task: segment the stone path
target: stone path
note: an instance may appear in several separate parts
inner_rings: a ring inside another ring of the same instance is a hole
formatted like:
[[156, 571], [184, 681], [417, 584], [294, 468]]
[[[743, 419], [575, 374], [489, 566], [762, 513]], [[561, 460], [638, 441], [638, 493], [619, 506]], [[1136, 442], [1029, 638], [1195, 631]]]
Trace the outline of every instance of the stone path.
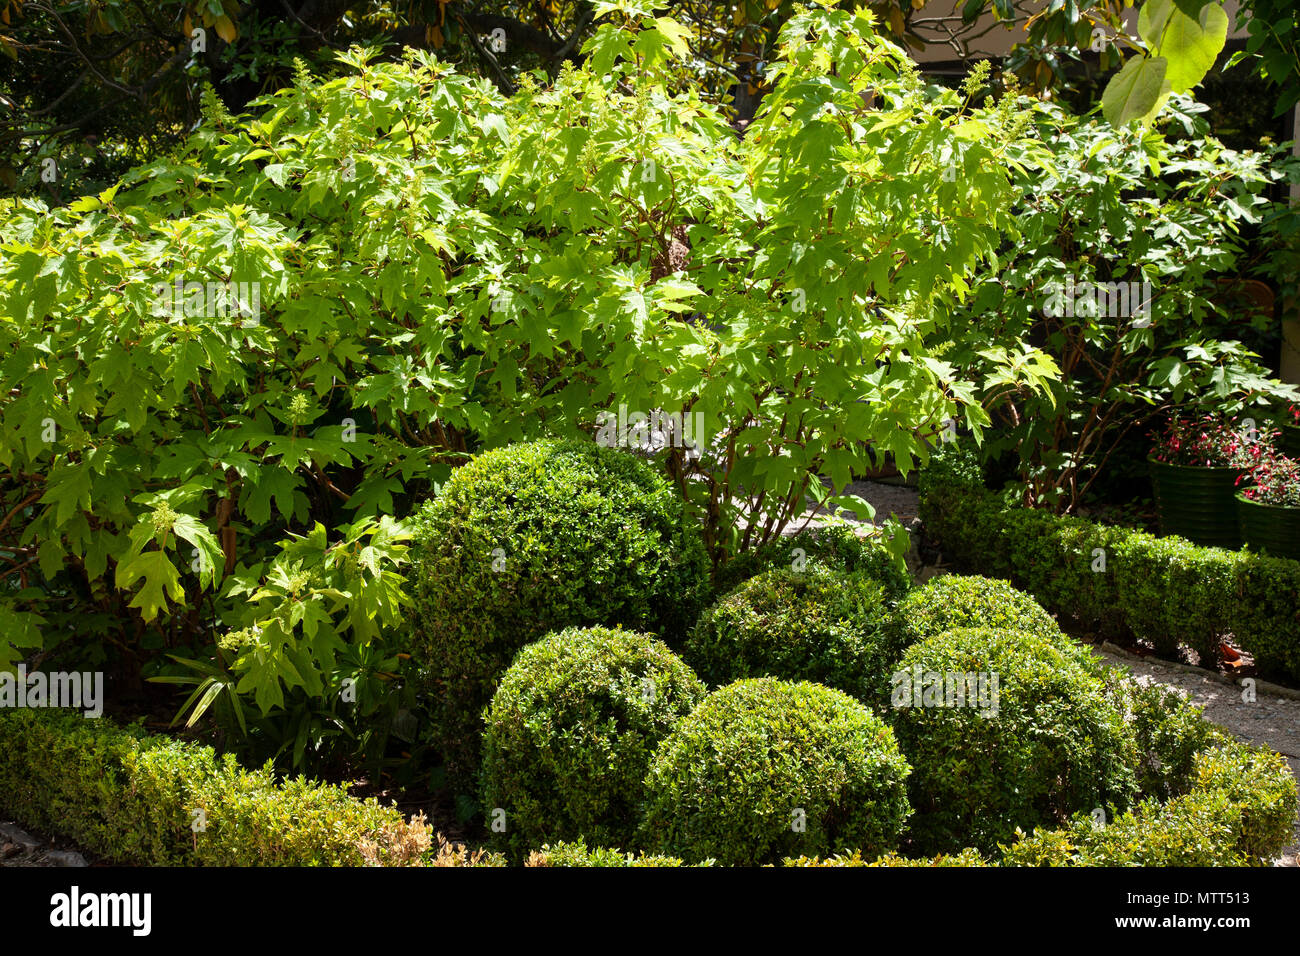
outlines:
[[[868, 501], [875, 509], [875, 523], [880, 524], [892, 514], [897, 517], [904, 526], [911, 529], [918, 516], [918, 495], [915, 489], [904, 486], [871, 481], [853, 481], [837, 493], [854, 495]], [[833, 512], [824, 510], [811, 519], [797, 518], [791, 521], [784, 530], [784, 534], [794, 534], [802, 528], [806, 519], [809, 527], [815, 527], [831, 518]], [[860, 517], [852, 512], [844, 512], [842, 516], [847, 520], [865, 521], [865, 515]], [[805, 509], [805, 517], [815, 511], [815, 507], [810, 502]], [[829, 482], [824, 482], [828, 491], [835, 492]]]

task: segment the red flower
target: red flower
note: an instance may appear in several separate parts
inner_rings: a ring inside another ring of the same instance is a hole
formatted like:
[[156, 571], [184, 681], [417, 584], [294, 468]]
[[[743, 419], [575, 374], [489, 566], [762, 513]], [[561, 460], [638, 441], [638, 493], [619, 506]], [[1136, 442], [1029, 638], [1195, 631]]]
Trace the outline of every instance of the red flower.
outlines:
[[1166, 463], [1205, 467], [1251, 467], [1258, 459], [1263, 449], [1271, 448], [1277, 429], [1257, 429], [1255, 434], [1244, 434], [1236, 424], [1210, 415], [1202, 415], [1198, 419], [1176, 414], [1171, 417], [1165, 432], [1157, 437], [1153, 455], [1155, 460]]

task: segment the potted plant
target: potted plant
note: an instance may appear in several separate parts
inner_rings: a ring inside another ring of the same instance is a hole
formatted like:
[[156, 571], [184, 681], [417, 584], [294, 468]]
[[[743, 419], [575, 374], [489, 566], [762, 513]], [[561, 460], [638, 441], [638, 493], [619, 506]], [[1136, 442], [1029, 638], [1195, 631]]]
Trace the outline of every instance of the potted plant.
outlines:
[[1251, 484], [1236, 493], [1237, 514], [1243, 543], [1254, 549], [1265, 551], [1274, 556], [1300, 560], [1300, 461], [1270, 449], [1260, 455], [1257, 462], [1247, 475]]
[[1252, 454], [1260, 447], [1268, 444], [1270, 433], [1266, 432], [1251, 440], [1225, 421], [1212, 415], [1194, 417], [1174, 414], [1164, 434], [1159, 435], [1149, 459], [1161, 533], [1181, 536], [1199, 545], [1236, 548], [1241, 544], [1235, 497], [1238, 479], [1250, 464]]

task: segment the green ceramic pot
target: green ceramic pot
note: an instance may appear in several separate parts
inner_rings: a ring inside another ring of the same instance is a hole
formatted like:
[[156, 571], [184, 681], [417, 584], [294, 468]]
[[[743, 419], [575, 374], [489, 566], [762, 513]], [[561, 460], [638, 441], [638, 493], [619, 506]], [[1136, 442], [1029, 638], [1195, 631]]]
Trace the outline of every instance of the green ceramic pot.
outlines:
[[1203, 467], [1162, 463], [1149, 458], [1160, 526], [1163, 534], [1180, 536], [1200, 545], [1235, 549], [1241, 546], [1236, 503], [1236, 482], [1241, 470], [1233, 467]]
[[1254, 550], [1266, 551], [1273, 556], [1300, 560], [1300, 508], [1265, 504], [1252, 501], [1238, 491], [1235, 498], [1242, 540]]

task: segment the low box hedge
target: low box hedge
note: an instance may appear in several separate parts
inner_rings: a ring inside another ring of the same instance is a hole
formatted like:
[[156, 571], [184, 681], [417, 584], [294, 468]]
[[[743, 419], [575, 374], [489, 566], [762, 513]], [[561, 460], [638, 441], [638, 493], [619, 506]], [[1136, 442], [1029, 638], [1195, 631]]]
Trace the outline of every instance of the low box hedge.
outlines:
[[[1297, 788], [1284, 757], [1265, 748], [1241, 744], [1206, 723], [1206, 732], [1189, 736], [1204, 745], [1192, 755], [1185, 784], [1171, 800], [1147, 799], [1100, 825], [1090, 814], [1079, 814], [1063, 827], [1041, 827], [986, 856], [972, 848], [930, 857], [907, 857], [895, 851], [879, 855], [854, 851], [824, 856], [786, 857], [782, 866], [826, 868], [845, 867], [1121, 866], [1268, 866], [1290, 841], [1297, 808]], [[581, 841], [545, 847], [528, 858], [528, 866], [590, 867], [683, 866], [679, 858], [586, 847]], [[1175, 724], [1182, 728], [1194, 710], [1178, 704]], [[1163, 720], [1139, 714], [1138, 723], [1161, 724], [1172, 731], [1167, 712]], [[1140, 703], [1139, 711], [1148, 710], [1163, 694], [1141, 691], [1149, 699]], [[1168, 742], [1146, 741], [1167, 754]]]
[[350, 797], [344, 787], [313, 782], [300, 777], [278, 783], [268, 768], [249, 770], [203, 746], [146, 733], [138, 727], [120, 727], [107, 720], [56, 712], [25, 709], [0, 711], [0, 812], [36, 829], [66, 837], [105, 861], [131, 865], [253, 866], [360, 865], [366, 862], [359, 848], [363, 840], [375, 846], [378, 862], [387, 862], [386, 840], [407, 826], [399, 810]]
[[530, 854], [525, 863], [525, 867], [593, 868], [620, 868], [704, 866], [712, 866], [712, 860], [694, 864], [686, 864], [678, 857], [648, 854], [640, 852], [624, 852], [617, 849], [598, 847], [588, 848], [583, 840], [546, 845]]
[[1029, 866], [1175, 866], [1179, 867], [1266, 866], [1290, 840], [1297, 807], [1296, 785], [1282, 756], [1269, 750], [1226, 741], [1196, 755], [1191, 791], [1164, 804], [1149, 799], [1101, 826], [1085, 815], [1078, 817], [1065, 828], [1035, 831], [1003, 851], [1002, 865]]
[[920, 515], [925, 528], [940, 542], [942, 553], [960, 569], [1012, 581], [1057, 614], [1063, 626], [1108, 637], [1130, 635], [1150, 641], [1160, 652], [1170, 654], [1182, 642], [1214, 660], [1222, 634], [1233, 633], [1238, 644], [1253, 656], [1260, 675], [1300, 684], [1300, 562], [1252, 553], [1199, 547], [1177, 537], [1160, 538], [1133, 530], [1006, 504], [1000, 495], [945, 472], [921, 482]]
[[813, 867], [902, 866], [1169, 866], [1174, 867], [1227, 866], [1267, 866], [1290, 840], [1297, 807], [1296, 785], [1282, 756], [1266, 749], [1248, 746], [1220, 737], [1217, 743], [1196, 755], [1190, 791], [1166, 803], [1151, 799], [1099, 826], [1090, 815], [1081, 814], [1063, 828], [1040, 828], [1003, 848], [989, 862], [972, 848], [931, 858], [908, 858], [892, 852], [873, 860], [857, 852], [822, 858], [808, 857], [784, 860], [786, 866]]

